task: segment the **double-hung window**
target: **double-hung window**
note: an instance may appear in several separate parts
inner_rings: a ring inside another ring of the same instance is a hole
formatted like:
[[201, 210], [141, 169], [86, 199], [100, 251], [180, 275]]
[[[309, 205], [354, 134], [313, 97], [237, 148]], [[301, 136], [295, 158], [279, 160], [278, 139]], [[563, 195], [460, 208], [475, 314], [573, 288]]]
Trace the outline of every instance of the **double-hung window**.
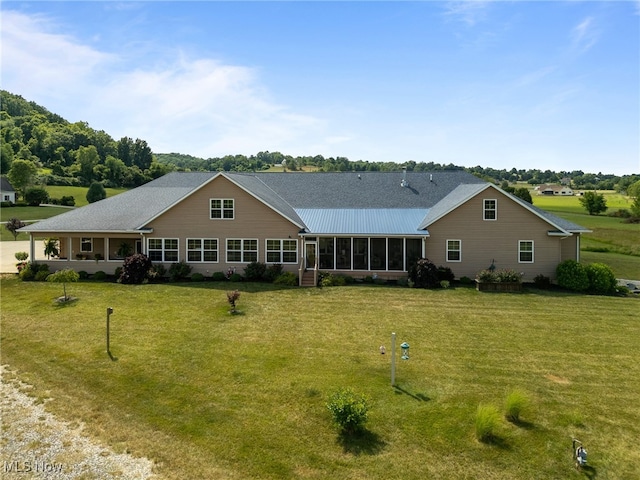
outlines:
[[530, 240], [526, 240], [524, 241], [519, 241], [518, 244], [519, 259], [519, 263], [534, 263], [534, 242]]
[[218, 240], [209, 238], [189, 238], [187, 241], [187, 262], [218, 262]]
[[210, 219], [234, 219], [234, 199], [210, 199]]
[[266, 263], [297, 263], [297, 240], [293, 239], [266, 239]]
[[258, 239], [227, 239], [226, 244], [226, 259], [227, 263], [235, 262], [244, 263], [248, 263], [258, 261]]
[[497, 220], [497, 199], [483, 199], [483, 216], [484, 220]]
[[178, 238], [150, 238], [148, 241], [148, 256], [151, 261], [162, 262], [178, 262]]
[[461, 262], [461, 240], [446, 240], [447, 254], [447, 262]]
[[80, 247], [80, 251], [83, 252], [92, 252], [93, 250], [93, 239], [88, 237], [83, 237], [81, 238]]

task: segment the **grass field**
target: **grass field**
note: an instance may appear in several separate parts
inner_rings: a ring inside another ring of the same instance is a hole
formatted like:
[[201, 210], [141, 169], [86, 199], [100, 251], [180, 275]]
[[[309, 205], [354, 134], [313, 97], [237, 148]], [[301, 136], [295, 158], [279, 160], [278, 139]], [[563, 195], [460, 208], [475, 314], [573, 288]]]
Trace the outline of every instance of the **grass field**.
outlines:
[[[276, 289], [262, 284], [233, 284], [241, 289], [238, 315], [229, 315], [225, 292], [229, 285], [213, 283], [130, 286], [87, 282], [69, 285], [68, 292], [78, 300], [63, 307], [53, 301], [63, 293], [60, 284], [24, 283], [5, 277], [2, 281], [2, 359], [22, 379], [35, 386], [34, 395], [48, 400], [47, 407], [65, 420], [86, 422], [88, 432], [117, 449], [154, 459], [161, 478], [360, 479], [566, 479], [575, 478], [638, 479], [640, 424], [640, 328], [637, 298], [589, 296], [533, 290], [520, 294], [488, 294], [465, 288], [430, 291], [379, 286], [359, 286], [318, 289]], [[369, 395], [371, 410], [366, 432], [358, 437], [341, 436], [332, 425], [325, 404], [328, 396], [342, 386]], [[502, 407], [507, 394], [518, 387], [532, 400], [519, 425], [503, 420], [496, 440], [488, 445], [474, 439], [474, 416], [479, 403]], [[380, 355], [378, 349], [383, 343], [389, 352], [391, 331], [410, 344], [410, 361], [397, 360], [397, 388], [390, 387], [390, 355]], [[583, 441], [589, 453], [589, 469], [580, 474], [573, 469], [570, 447], [573, 435]], [[118, 361], [110, 361], [105, 351], [105, 307], [111, 306], [111, 348]]]

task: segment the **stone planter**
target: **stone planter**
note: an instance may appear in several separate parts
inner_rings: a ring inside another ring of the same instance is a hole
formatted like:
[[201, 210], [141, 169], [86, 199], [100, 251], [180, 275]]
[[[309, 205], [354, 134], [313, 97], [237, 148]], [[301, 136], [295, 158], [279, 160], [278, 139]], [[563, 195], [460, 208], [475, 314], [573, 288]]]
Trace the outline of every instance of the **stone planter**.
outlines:
[[476, 288], [478, 291], [497, 292], [517, 292], [522, 291], [522, 282], [481, 282], [476, 279]]

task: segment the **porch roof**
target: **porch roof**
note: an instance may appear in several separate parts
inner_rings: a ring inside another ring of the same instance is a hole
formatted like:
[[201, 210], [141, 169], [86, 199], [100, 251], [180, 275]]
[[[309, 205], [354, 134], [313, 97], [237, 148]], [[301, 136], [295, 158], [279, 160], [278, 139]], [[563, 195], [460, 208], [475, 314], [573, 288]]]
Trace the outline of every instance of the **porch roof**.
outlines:
[[302, 218], [310, 233], [340, 235], [427, 235], [428, 231], [417, 228], [428, 213], [428, 209], [357, 209], [327, 208], [325, 209], [296, 209], [297, 214]]

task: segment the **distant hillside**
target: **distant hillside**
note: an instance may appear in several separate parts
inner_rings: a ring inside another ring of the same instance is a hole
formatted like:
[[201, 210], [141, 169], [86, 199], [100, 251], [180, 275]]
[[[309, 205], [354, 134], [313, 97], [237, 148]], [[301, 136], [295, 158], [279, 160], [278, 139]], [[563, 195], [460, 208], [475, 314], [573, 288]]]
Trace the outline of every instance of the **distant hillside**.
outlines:
[[101, 182], [105, 187], [128, 188], [140, 185], [171, 171], [264, 171], [279, 165], [285, 171], [399, 171], [404, 167], [411, 171], [464, 170], [492, 182], [525, 182], [533, 184], [570, 182], [572, 188], [626, 191], [627, 186], [638, 180], [640, 176], [618, 176], [587, 173], [581, 171], [561, 172], [516, 169], [500, 170], [479, 166], [467, 168], [450, 164], [445, 165], [432, 162], [387, 162], [351, 161], [345, 157], [325, 157], [321, 155], [293, 156], [277, 152], [259, 152], [254, 155], [230, 155], [205, 159], [179, 153], [153, 153], [145, 140], [124, 137], [116, 141], [107, 132], [94, 130], [85, 122], [71, 123], [42, 106], [6, 91], [0, 89], [0, 126], [1, 154], [0, 173], [8, 173], [15, 160], [30, 162], [37, 167], [38, 173], [31, 183], [54, 185], [87, 186], [94, 182]]

